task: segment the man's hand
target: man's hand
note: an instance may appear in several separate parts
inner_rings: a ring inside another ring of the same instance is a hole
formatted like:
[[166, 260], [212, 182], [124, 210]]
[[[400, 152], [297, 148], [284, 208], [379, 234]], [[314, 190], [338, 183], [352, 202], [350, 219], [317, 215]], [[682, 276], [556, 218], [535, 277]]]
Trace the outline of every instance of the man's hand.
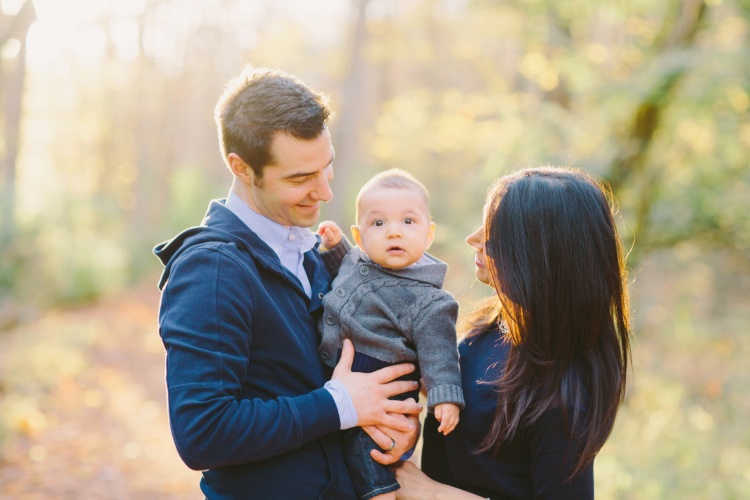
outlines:
[[[389, 465], [398, 462], [404, 454], [415, 447], [420, 434], [419, 427], [419, 419], [417, 415], [399, 415], [399, 418], [405, 418], [410, 420], [414, 425], [414, 430], [407, 432], [402, 432], [392, 428], [377, 426], [367, 426], [362, 428], [382, 449], [388, 450], [394, 442], [395, 444], [394, 448], [389, 451], [385, 452], [375, 449], [370, 452], [372, 458], [376, 461], [384, 465]], [[410, 397], [409, 401], [413, 401]]]
[[333, 221], [326, 220], [320, 223], [317, 231], [321, 238], [320, 251], [326, 251], [336, 246], [341, 241], [343, 234], [341, 228]]
[[[414, 371], [415, 365], [406, 363], [386, 367], [371, 373], [360, 373], [350, 371], [354, 356], [354, 347], [351, 340], [344, 340], [341, 358], [333, 372], [332, 379], [340, 381], [348, 391], [357, 414], [359, 427], [378, 425], [406, 433], [413, 432], [418, 427], [414, 422], [403, 415], [418, 415], [423, 407], [412, 399], [401, 401], [387, 399], [392, 396], [417, 389], [418, 383], [414, 381], [395, 381], [393, 380]], [[385, 448], [391, 446], [389, 441]]]

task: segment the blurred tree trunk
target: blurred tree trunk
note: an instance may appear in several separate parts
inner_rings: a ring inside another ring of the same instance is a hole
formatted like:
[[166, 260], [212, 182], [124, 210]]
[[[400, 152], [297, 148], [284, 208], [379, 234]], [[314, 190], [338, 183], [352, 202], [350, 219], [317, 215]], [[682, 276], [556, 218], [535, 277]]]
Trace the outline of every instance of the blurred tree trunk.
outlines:
[[[647, 168], [648, 153], [663, 116], [678, 85], [688, 71], [688, 65], [679, 64], [665, 72], [636, 108], [625, 132], [618, 141], [619, 149], [611, 163], [608, 179], [616, 198], [626, 185], [638, 184], [638, 198], [635, 202], [635, 217], [632, 234], [625, 238], [626, 247], [630, 247], [633, 239], [638, 235], [639, 247], [649, 247], [648, 220], [652, 206], [657, 196], [660, 179], [660, 168]], [[668, 33], [658, 51], [661, 58], [665, 58], [677, 51], [682, 51], [691, 47], [706, 10], [706, 4], [704, 0], [677, 1], [678, 15], [676, 22], [667, 19], [661, 32]]]
[[349, 185], [356, 167], [362, 164], [361, 151], [359, 144], [359, 133], [362, 122], [361, 117], [362, 113], [366, 66], [363, 53], [368, 37], [366, 22], [366, 11], [369, 0], [356, 0], [356, 17], [351, 39], [348, 70], [342, 84], [341, 101], [340, 107], [333, 125], [333, 143], [336, 154], [334, 165], [335, 176], [331, 186], [335, 197], [326, 209], [326, 217], [345, 225], [344, 220], [346, 212], [346, 190]]
[[[148, 53], [145, 42], [149, 25], [154, 23], [154, 13], [165, 3], [161, 1], [148, 2], [139, 19], [139, 54], [135, 64], [135, 83], [131, 97], [136, 111], [132, 118], [134, 125], [134, 142], [135, 178], [133, 188], [134, 199], [130, 213], [130, 230], [140, 238], [149, 238], [148, 229], [153, 226], [161, 227], [166, 217], [166, 205], [169, 201], [168, 182], [171, 166], [166, 154], [167, 146], [165, 139], [169, 109], [168, 102], [170, 98], [167, 77], [152, 57]], [[180, 21], [170, 17], [160, 21], [164, 24]]]
[[19, 52], [14, 60], [0, 63], [0, 82], [4, 96], [5, 156], [2, 159], [2, 194], [0, 204], [0, 248], [6, 246], [12, 238], [15, 231], [15, 191], [16, 161], [18, 152], [19, 136], [22, 108], [22, 101], [25, 73], [26, 39], [29, 28], [36, 18], [35, 10], [31, 0], [26, 0], [17, 14], [8, 20], [4, 19], [0, 30], [0, 49], [11, 38], [19, 41]]

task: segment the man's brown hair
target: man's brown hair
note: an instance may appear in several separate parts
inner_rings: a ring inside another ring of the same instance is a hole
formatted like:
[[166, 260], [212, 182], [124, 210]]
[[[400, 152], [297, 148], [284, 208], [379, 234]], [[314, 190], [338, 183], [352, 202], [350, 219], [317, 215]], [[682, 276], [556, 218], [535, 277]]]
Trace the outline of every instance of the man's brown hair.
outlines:
[[271, 151], [273, 136], [278, 130], [299, 139], [310, 140], [317, 138], [322, 132], [332, 114], [326, 96], [311, 89], [299, 79], [281, 71], [247, 66], [240, 75], [229, 81], [215, 108], [214, 116], [217, 126], [221, 152], [224, 159], [231, 153], [235, 153], [251, 167], [258, 181], [262, 179], [263, 167], [275, 163]]

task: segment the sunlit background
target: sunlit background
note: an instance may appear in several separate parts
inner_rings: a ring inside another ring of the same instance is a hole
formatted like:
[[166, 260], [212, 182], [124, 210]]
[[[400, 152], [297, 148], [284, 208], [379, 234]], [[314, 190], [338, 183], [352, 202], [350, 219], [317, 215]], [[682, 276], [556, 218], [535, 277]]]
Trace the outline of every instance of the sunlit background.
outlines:
[[622, 235], [628, 249], [635, 337], [633, 375], [615, 430], [596, 461], [596, 485], [599, 498], [745, 498], [750, 496], [750, 370], [750, 271], [750, 0], [566, 0], [250, 0], [0, 0], [0, 498], [196, 498], [198, 476], [179, 462], [169, 436], [163, 389], [163, 353], [156, 329], [158, 263], [150, 248], [188, 226], [198, 224], [210, 199], [226, 196], [231, 179], [219, 155], [212, 111], [224, 84], [247, 64], [284, 69], [330, 96], [336, 115], [331, 127], [336, 154], [335, 198], [323, 214], [346, 227], [353, 217], [353, 198], [364, 180], [390, 166], [408, 169], [429, 187], [438, 231], [432, 252], [450, 265], [446, 287], [466, 310], [488, 290], [473, 280], [473, 257], [463, 238], [480, 223], [484, 195], [492, 179], [517, 168], [547, 164], [575, 165], [609, 181], [619, 202]]

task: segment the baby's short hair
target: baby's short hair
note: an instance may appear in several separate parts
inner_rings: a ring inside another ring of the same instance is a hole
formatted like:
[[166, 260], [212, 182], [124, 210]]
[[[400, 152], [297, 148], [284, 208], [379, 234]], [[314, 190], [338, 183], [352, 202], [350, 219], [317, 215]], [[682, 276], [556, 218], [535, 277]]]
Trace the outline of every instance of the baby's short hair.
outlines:
[[405, 190], [410, 189], [414, 190], [422, 195], [429, 209], [429, 193], [424, 185], [410, 173], [404, 170], [396, 168], [393, 168], [377, 174], [367, 181], [360, 190], [356, 198], [356, 208], [355, 221], [359, 221], [359, 214], [361, 198], [367, 192], [376, 188], [381, 188], [399, 190]]

